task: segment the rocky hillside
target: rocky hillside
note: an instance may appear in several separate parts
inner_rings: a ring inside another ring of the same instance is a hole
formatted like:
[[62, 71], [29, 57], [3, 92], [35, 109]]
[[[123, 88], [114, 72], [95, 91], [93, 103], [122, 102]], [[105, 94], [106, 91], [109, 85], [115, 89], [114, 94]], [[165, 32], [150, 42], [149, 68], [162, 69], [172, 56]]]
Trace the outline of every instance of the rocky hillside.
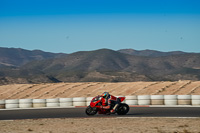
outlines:
[[150, 56], [142, 56], [127, 54], [107, 49], [101, 49], [99, 50], [78, 52], [62, 56], [58, 58], [50, 58], [43, 60], [38, 60], [30, 61], [27, 63], [18, 67], [12, 68], [0, 68], [0, 75], [1, 79], [4, 79], [3, 83], [5, 84], [11, 81], [7, 79], [10, 79], [19, 83], [32, 83], [55, 82], [90, 82], [94, 81], [103, 82], [117, 82], [148, 81], [165, 81], [188, 80], [200, 80], [200, 54], [190, 53], [177, 52], [176, 55], [174, 52], [168, 55]]
[[36, 60], [42, 60], [52, 58], [60, 57], [64, 55], [64, 54], [59, 53], [59, 54], [52, 53], [48, 52], [46, 52], [39, 50], [34, 50], [32, 51], [19, 48], [6, 48], [0, 47], [0, 67], [10, 67], [8, 66], [14, 67], [18, 67], [23, 65], [31, 61]]

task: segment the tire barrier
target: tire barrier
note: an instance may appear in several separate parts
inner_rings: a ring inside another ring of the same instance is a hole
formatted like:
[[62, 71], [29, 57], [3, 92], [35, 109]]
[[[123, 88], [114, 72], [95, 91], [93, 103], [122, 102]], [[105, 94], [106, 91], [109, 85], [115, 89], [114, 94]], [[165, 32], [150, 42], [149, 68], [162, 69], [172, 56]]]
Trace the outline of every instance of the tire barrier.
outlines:
[[151, 102], [150, 95], [138, 95], [138, 105], [150, 105]]
[[191, 95], [178, 95], [177, 97], [178, 101], [178, 105], [191, 105]]
[[196, 106], [194, 105], [200, 105], [200, 95], [192, 95], [191, 97], [192, 101], [191, 99], [192, 105]]
[[77, 97], [73, 98], [73, 106], [86, 106], [86, 98], [84, 97]]
[[73, 106], [73, 98], [59, 98], [60, 106], [61, 107], [69, 107]]
[[46, 107], [46, 99], [33, 99], [33, 108], [35, 108]]
[[33, 106], [32, 99], [19, 99], [19, 108], [32, 108]]
[[[6, 109], [25, 108], [32, 108], [51, 107], [63, 107], [82, 106], [88, 106], [93, 98], [94, 97], [75, 97], [73, 98], [64, 98], [44, 99], [16, 99], [0, 100], [0, 109]], [[200, 95], [137, 95], [139, 96], [134, 95], [132, 96], [125, 96], [126, 98], [125, 104], [126, 103], [129, 105], [165, 105], [169, 106], [174, 105], [172, 106], [181, 105], [187, 105], [200, 106]], [[122, 96], [116, 96], [119, 97], [124, 97]]]
[[8, 99], [10, 100], [5, 100], [5, 104], [6, 102], [5, 107], [7, 109], [19, 108], [19, 100], [17, 99]]
[[91, 101], [93, 98], [94, 97], [87, 97], [86, 100], [86, 106], [89, 106]]
[[46, 107], [59, 107], [60, 106], [59, 99], [57, 98], [53, 99], [46, 99]]
[[177, 95], [164, 95], [164, 105], [178, 105]]
[[164, 95], [151, 95], [151, 105], [164, 105]]
[[0, 109], [5, 109], [5, 100], [0, 100]]
[[138, 103], [137, 96], [126, 96], [126, 100], [125, 103], [129, 105], [138, 105]]

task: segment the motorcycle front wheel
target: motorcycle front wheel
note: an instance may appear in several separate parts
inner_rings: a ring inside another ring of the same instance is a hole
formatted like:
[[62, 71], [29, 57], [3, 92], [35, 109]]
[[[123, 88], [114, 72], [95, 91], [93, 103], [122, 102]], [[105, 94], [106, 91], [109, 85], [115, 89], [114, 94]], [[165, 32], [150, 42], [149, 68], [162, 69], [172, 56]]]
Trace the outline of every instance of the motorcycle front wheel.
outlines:
[[127, 104], [121, 103], [118, 108], [117, 110], [117, 114], [120, 115], [124, 115], [128, 113], [129, 111], [129, 106]]
[[97, 113], [97, 109], [95, 108], [90, 107], [92, 106], [88, 106], [85, 111], [86, 114], [90, 116], [93, 115], [95, 115]]

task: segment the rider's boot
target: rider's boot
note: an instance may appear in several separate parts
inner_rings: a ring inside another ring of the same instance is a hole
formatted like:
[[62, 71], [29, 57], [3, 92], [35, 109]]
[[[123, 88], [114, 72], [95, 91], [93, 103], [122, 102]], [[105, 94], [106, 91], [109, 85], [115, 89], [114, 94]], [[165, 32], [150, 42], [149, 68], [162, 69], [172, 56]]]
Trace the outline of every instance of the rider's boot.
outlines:
[[119, 104], [116, 104], [112, 110], [110, 111], [112, 114], [116, 113], [117, 107], [118, 109]]
[[110, 112], [111, 114], [115, 114], [115, 110], [113, 108]]

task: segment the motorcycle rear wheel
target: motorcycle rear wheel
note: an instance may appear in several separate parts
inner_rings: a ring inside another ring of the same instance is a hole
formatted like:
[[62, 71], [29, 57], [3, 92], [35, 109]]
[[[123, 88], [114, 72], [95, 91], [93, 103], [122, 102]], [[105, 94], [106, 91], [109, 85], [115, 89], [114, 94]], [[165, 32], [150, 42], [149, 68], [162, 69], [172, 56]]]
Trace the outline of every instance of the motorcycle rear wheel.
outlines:
[[92, 106], [88, 106], [85, 111], [85, 112], [88, 116], [95, 115], [97, 113], [97, 109], [95, 108], [90, 107]]
[[128, 113], [129, 111], [129, 106], [127, 104], [121, 103], [118, 108], [117, 110], [117, 114], [120, 115], [124, 115]]

